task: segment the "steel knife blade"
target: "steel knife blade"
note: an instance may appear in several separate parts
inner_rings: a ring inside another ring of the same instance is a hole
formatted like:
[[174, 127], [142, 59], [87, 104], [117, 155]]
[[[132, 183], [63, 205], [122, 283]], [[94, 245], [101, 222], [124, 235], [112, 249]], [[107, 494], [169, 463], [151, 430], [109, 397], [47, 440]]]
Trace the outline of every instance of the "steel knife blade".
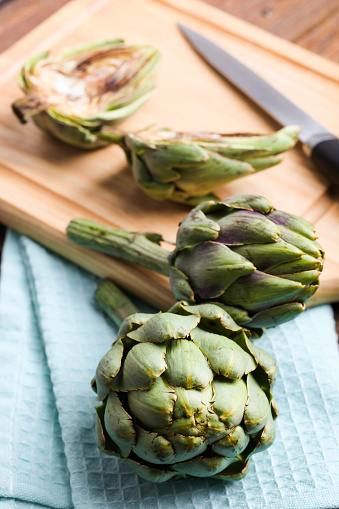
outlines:
[[209, 39], [179, 22], [177, 26], [193, 47], [204, 59], [211, 66], [246, 95], [259, 106], [282, 125], [298, 124], [301, 128], [299, 138], [302, 143], [306, 153], [318, 168], [323, 173], [335, 184], [339, 186], [339, 139], [324, 126], [296, 105], [243, 63]]

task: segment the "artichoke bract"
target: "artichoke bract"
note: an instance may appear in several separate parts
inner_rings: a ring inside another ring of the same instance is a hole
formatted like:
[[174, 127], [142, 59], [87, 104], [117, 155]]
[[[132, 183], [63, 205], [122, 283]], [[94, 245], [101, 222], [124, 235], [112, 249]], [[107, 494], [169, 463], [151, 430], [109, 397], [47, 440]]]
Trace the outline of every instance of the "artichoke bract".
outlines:
[[200, 132], [177, 132], [167, 129], [150, 129], [121, 136], [107, 133], [108, 137], [120, 144], [124, 149], [135, 180], [139, 187], [150, 197], [159, 200], [168, 199], [194, 206], [206, 200], [217, 199], [212, 192], [217, 188], [233, 180], [250, 175], [278, 164], [282, 159], [276, 155], [293, 147], [297, 141], [297, 137], [300, 130], [298, 126], [288, 126], [276, 132], [265, 134], [224, 134]]
[[153, 46], [139, 45], [126, 45], [122, 39], [115, 39], [87, 44], [71, 48], [50, 57], [47, 51], [27, 60], [19, 76], [19, 84], [26, 96], [13, 103], [12, 109], [23, 124], [31, 117], [37, 126], [64, 142], [77, 147], [88, 149], [98, 148], [110, 143], [99, 134], [103, 126], [110, 125], [122, 120], [133, 113], [152, 95], [155, 81], [154, 71], [160, 58], [159, 52]]
[[313, 225], [304, 219], [275, 209], [269, 201], [263, 197], [251, 195], [238, 195], [219, 202], [206, 202], [193, 209], [181, 223], [177, 234], [176, 247], [171, 256], [170, 283], [177, 300], [185, 300], [196, 302], [215, 300], [228, 306], [229, 313], [237, 318], [237, 322], [252, 328], [271, 327], [292, 319], [305, 309], [305, 303], [318, 288], [320, 274], [323, 268], [324, 251], [318, 242]]
[[277, 373], [276, 364], [271, 356], [248, 339], [246, 331], [237, 325], [223, 308], [214, 304], [189, 305], [180, 301], [166, 313], [150, 314], [137, 313], [125, 319], [120, 328], [117, 338], [112, 347], [99, 363], [92, 385], [102, 403], [97, 409], [97, 437], [100, 448], [106, 453], [121, 457], [143, 478], [156, 482], [162, 482], [177, 476], [214, 477], [224, 479], [236, 479], [245, 476], [251, 455], [270, 446], [275, 438], [275, 427], [273, 421], [277, 415], [277, 409], [271, 392]]

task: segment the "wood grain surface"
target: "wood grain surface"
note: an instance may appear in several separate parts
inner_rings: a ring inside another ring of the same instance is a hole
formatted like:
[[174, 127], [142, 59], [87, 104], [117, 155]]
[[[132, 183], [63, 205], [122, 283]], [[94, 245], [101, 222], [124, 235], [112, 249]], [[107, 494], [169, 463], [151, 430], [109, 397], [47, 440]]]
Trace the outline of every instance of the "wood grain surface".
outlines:
[[[283, 37], [336, 61], [339, 59], [339, 45], [336, 21], [338, 17], [338, 5], [336, 1], [286, 1], [282, 2], [274, 1], [230, 1], [209, 0], [206, 2], [212, 4]], [[9, 46], [46, 17], [65, 3], [65, 0], [57, 0], [52, 3], [45, 2], [41, 0], [31, 0], [24, 2], [17, 0], [12, 0], [0, 3], [0, 14], [1, 18], [0, 33], [0, 51]], [[302, 17], [302, 23], [299, 22]]]

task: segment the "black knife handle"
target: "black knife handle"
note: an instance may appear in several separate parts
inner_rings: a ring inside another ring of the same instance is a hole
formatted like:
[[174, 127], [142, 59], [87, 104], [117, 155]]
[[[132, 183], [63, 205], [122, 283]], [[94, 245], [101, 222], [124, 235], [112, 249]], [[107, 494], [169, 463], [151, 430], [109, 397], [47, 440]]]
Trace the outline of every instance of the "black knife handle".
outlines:
[[337, 138], [321, 141], [314, 146], [311, 153], [311, 159], [318, 168], [335, 184], [339, 187], [339, 139]]

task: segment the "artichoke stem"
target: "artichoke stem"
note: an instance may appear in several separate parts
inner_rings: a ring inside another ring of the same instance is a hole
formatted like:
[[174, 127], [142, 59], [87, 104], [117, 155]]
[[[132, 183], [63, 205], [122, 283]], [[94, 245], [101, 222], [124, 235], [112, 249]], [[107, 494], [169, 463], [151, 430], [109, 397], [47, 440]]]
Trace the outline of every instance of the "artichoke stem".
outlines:
[[140, 233], [127, 231], [101, 224], [85, 219], [78, 218], [71, 221], [67, 229], [67, 234], [70, 241], [76, 244], [99, 251], [106, 254], [129, 261], [136, 263], [156, 272], [168, 276], [169, 274], [169, 264], [168, 259], [169, 251], [158, 244], [163, 239], [160, 235], [149, 233]]
[[115, 324], [119, 327], [126, 317], [132, 314], [138, 313], [138, 310], [126, 295], [109, 279], [105, 279], [100, 284], [94, 296], [95, 301], [102, 310], [112, 319]]
[[101, 130], [98, 136], [100, 139], [104, 141], [112, 144], [116, 144], [120, 146], [125, 150], [127, 148], [125, 145], [125, 137], [126, 133], [117, 129], [115, 130], [109, 130], [106, 128], [103, 130]]
[[21, 123], [25, 124], [27, 122], [28, 118], [46, 109], [46, 101], [37, 95], [27, 95], [12, 104], [12, 109], [14, 113], [17, 117]]

